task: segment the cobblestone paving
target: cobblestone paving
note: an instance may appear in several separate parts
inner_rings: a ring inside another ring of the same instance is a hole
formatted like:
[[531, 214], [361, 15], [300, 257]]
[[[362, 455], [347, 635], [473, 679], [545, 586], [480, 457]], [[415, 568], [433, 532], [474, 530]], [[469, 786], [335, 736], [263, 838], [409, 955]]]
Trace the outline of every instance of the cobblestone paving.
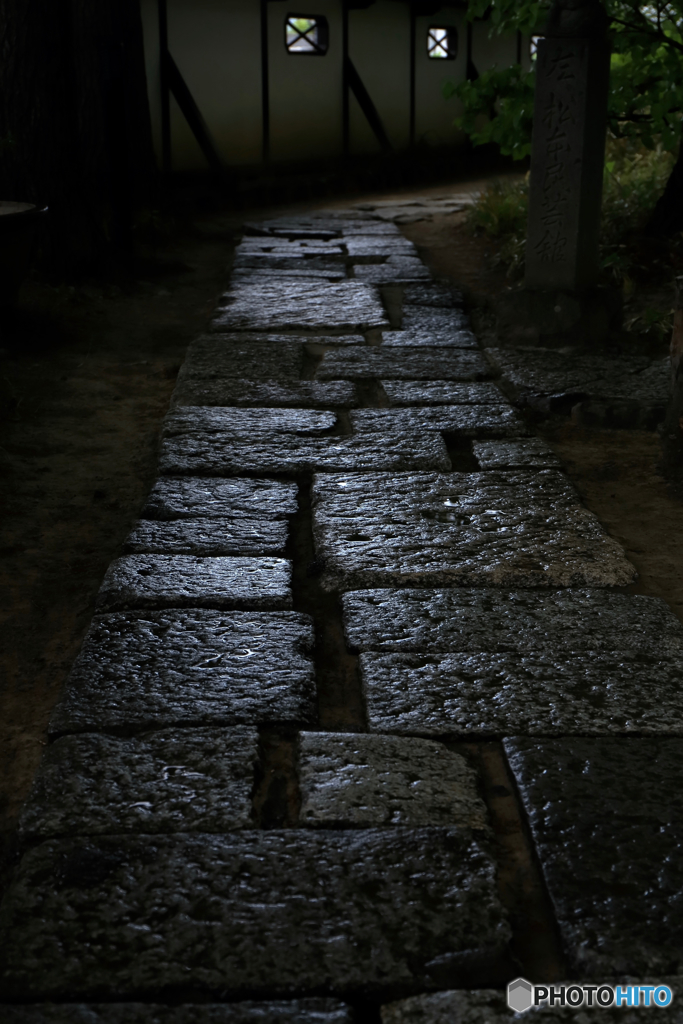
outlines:
[[[426, 216], [420, 203], [287, 218], [247, 226], [230, 283], [208, 328], [189, 348], [163, 432], [158, 482], [101, 587], [98, 610], [49, 727], [51, 740], [22, 816], [16, 870], [0, 912], [3, 960], [0, 1016], [11, 1024], [365, 1024], [495, 1024], [515, 1017], [505, 1006], [502, 986], [522, 971], [535, 972], [508, 890], [496, 798], [510, 797], [531, 828], [525, 870], [543, 873], [549, 896], [545, 927], [559, 936], [555, 978], [622, 979], [682, 976], [680, 792], [683, 788], [683, 629], [663, 602], [626, 591], [637, 577], [619, 545], [584, 508], [551, 450], [537, 438], [494, 379], [493, 360], [513, 396], [556, 393], [540, 355], [520, 368], [503, 353], [480, 352], [458, 292], [434, 280], [392, 221]], [[596, 356], [591, 366], [569, 367], [564, 392], [607, 372]], [[510, 779], [507, 788], [490, 777], [491, 750]], [[531, 1015], [532, 1019], [576, 1019], [564, 1006]], [[633, 1012], [599, 1010], [600, 1020], [636, 1021]], [[657, 1013], [662, 1022], [681, 1021], [672, 1007]]]

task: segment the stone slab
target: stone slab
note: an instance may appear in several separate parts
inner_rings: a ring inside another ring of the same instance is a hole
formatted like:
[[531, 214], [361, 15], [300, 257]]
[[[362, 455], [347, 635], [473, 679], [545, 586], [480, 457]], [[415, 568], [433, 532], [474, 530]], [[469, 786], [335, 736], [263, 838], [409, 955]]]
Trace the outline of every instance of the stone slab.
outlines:
[[129, 1003], [77, 1004], [72, 1003], [13, 1006], [3, 1005], [4, 1024], [201, 1024], [292, 1024], [352, 1024], [353, 1015], [350, 1007], [334, 999], [312, 998], [287, 1001], [258, 1002], [248, 1001], [226, 1004], [211, 1003], [171, 1005], [133, 1002]]
[[310, 725], [316, 722], [316, 701], [313, 665], [309, 655], [313, 645], [313, 628], [309, 617], [292, 612], [230, 612], [194, 609], [128, 613], [117, 613], [94, 617], [73, 667], [64, 693], [53, 714], [49, 729], [52, 735], [77, 731], [158, 728], [171, 726], [257, 724], [264, 722], [296, 722]]
[[496, 893], [494, 861], [468, 829], [389, 829], [359, 830], [294, 830], [236, 833], [226, 836], [103, 837], [80, 840], [49, 840], [26, 853], [3, 903], [1, 925], [5, 951], [3, 990], [8, 998], [141, 998], [187, 990], [232, 998], [258, 991], [264, 997], [322, 989], [334, 994], [376, 992], [391, 986], [416, 991], [446, 964], [457, 979], [459, 963], [473, 956], [495, 963], [511, 934]]
[[264, 379], [287, 379], [298, 380], [302, 373], [304, 353], [303, 340], [294, 338], [274, 344], [250, 339], [240, 342], [229, 336], [213, 338], [201, 336], [188, 347], [185, 360], [179, 373], [179, 383], [189, 378], [209, 380], [215, 379], [242, 378], [255, 380]]
[[[381, 1024], [510, 1024], [524, 1019], [539, 1024], [549, 1021], [570, 1024], [642, 1024], [644, 1010], [619, 1006], [575, 1009], [569, 1006], [543, 1006], [518, 1015], [507, 1007], [505, 995], [501, 991], [481, 989], [474, 991], [459, 990], [425, 994], [386, 1004], [381, 1009]], [[640, 984], [669, 984], [676, 994], [671, 1006], [650, 1011], [661, 1024], [683, 1024], [683, 1011], [678, 1003], [682, 989], [681, 979], [656, 978]], [[619, 978], [617, 984], [638, 984], [638, 980]], [[575, 981], [555, 982], [555, 989], [577, 983]]]
[[410, 281], [431, 280], [431, 274], [421, 260], [404, 257], [391, 257], [383, 264], [357, 264], [354, 268], [354, 278], [359, 281], [375, 284], [389, 284]]
[[422, 431], [437, 431], [455, 434], [465, 437], [504, 437], [524, 435], [529, 432], [526, 425], [515, 409], [507, 403], [498, 404], [437, 406], [425, 408], [379, 409], [365, 409], [353, 411], [351, 415], [352, 427], [359, 432], [371, 431], [405, 433], [415, 432], [418, 436]]
[[548, 591], [458, 588], [445, 590], [416, 588], [400, 590], [372, 590], [347, 593], [342, 598], [347, 642], [353, 651], [436, 653], [441, 652], [478, 652], [527, 654], [533, 651], [563, 654], [596, 650], [639, 652], [645, 663], [655, 661], [662, 653], [683, 659], [683, 626], [662, 599], [641, 595], [629, 595], [602, 589], [573, 589]]
[[284, 555], [288, 534], [288, 524], [283, 521], [268, 521], [264, 516], [249, 518], [243, 515], [169, 521], [139, 520], [125, 541], [123, 547], [124, 553], [131, 554], [152, 553], [212, 556], [229, 555]]
[[500, 404], [504, 397], [493, 382], [459, 383], [448, 381], [401, 381], [382, 381], [382, 386], [393, 407], [432, 405], [463, 405]]
[[533, 394], [545, 395], [580, 392], [586, 395], [600, 393], [609, 381], [609, 389], [613, 389], [624, 380], [631, 380], [634, 385], [635, 380], [650, 364], [648, 357], [643, 355], [620, 353], [618, 357], [587, 353], [583, 350], [534, 348], [521, 348], [512, 349], [498, 348], [487, 348], [486, 353], [493, 365], [499, 370], [518, 398]]
[[272, 557], [202, 557], [186, 555], [140, 554], [122, 556], [110, 564], [97, 597], [96, 608], [100, 612], [141, 608], [201, 607], [229, 609], [241, 607], [249, 609], [282, 609], [291, 607], [291, 564], [287, 559]]
[[316, 437], [301, 438], [289, 435], [257, 436], [251, 440], [198, 433], [165, 439], [162, 443], [159, 466], [161, 472], [171, 474], [227, 474], [245, 472], [276, 473], [300, 473], [318, 470], [323, 471], [390, 469], [403, 470], [414, 468], [450, 469], [450, 462], [442, 437], [437, 433], [420, 436], [395, 434], [380, 437], [374, 433], [352, 436]]
[[527, 741], [519, 738], [506, 742], [506, 752], [519, 787], [554, 906], [571, 970], [584, 977], [601, 978], [628, 975], [683, 974], [683, 918], [679, 912], [683, 885], [683, 760], [680, 740], [649, 738]]
[[480, 830], [488, 828], [486, 807], [477, 793], [475, 774], [463, 757], [439, 743], [422, 739], [364, 734], [301, 732], [299, 736], [298, 758], [301, 799], [300, 821], [307, 825], [371, 827], [388, 825], [425, 826], [446, 826], [457, 825]]
[[456, 328], [439, 330], [419, 327], [394, 331], [384, 331], [383, 336], [383, 345], [390, 347], [440, 347], [460, 349], [478, 349], [478, 342], [476, 336], [469, 330]]
[[342, 349], [326, 352], [316, 374], [319, 380], [335, 380], [352, 378], [374, 378], [384, 380], [400, 379], [407, 380], [457, 380], [468, 381], [485, 380], [491, 376], [491, 370], [482, 353], [465, 350], [454, 351], [443, 348], [408, 348], [379, 346], [360, 349]]
[[414, 244], [400, 235], [384, 236], [349, 236], [344, 237], [344, 245], [349, 256], [354, 262], [367, 257], [383, 258], [390, 255], [400, 255], [407, 256], [417, 259], [417, 250]]
[[361, 281], [348, 281], [335, 284], [311, 284], [299, 289], [295, 284], [274, 281], [268, 284], [237, 282], [233, 289], [223, 297], [222, 302], [211, 323], [211, 330], [241, 330], [276, 331], [282, 329], [361, 331], [388, 326], [387, 318], [375, 288]]
[[410, 284], [403, 287], [403, 305], [436, 307], [437, 308], [458, 309], [462, 307], [463, 299], [462, 293], [451, 286], [433, 282], [429, 283]]
[[246, 478], [235, 478], [224, 480], [211, 478], [161, 478], [154, 484], [141, 514], [143, 518], [167, 521], [179, 519], [220, 518], [228, 514], [235, 517], [241, 516], [248, 520], [259, 517], [265, 520], [283, 519], [297, 511], [297, 484], [273, 480]]
[[62, 835], [96, 835], [100, 834], [201, 832], [220, 833], [250, 826], [252, 815], [252, 794], [258, 760], [258, 730], [244, 726], [232, 728], [161, 730], [130, 739], [91, 734], [62, 737], [47, 747], [19, 822], [20, 837], [34, 839]]
[[461, 331], [465, 331], [471, 334], [471, 326], [469, 317], [459, 308], [431, 308], [420, 305], [411, 305], [404, 301], [402, 312], [402, 329], [425, 332], [432, 332], [438, 335]]
[[192, 345], [201, 343], [206, 346], [207, 352], [221, 352], [221, 344], [226, 352], [231, 345], [233, 350], [241, 352], [250, 350], [250, 344], [262, 345], [273, 344], [277, 346], [293, 347], [298, 352], [297, 346], [302, 344], [307, 345], [333, 346], [338, 345], [366, 345], [364, 334], [334, 334], [330, 333], [314, 335], [307, 333], [288, 332], [284, 333], [240, 332], [227, 332], [208, 335], [201, 335]]
[[346, 263], [346, 256], [340, 251], [329, 250], [322, 253], [308, 252], [302, 249], [292, 252], [279, 251], [267, 253], [254, 250], [242, 251], [237, 248], [233, 265], [236, 268], [255, 269], [261, 267], [272, 269], [295, 269], [324, 271], [335, 270]]
[[186, 378], [178, 382], [172, 396], [172, 406], [296, 407], [302, 408], [354, 407], [359, 403], [355, 385], [349, 382], [337, 381], [324, 383], [315, 381], [251, 380], [227, 378], [211, 380], [192, 378]]
[[[233, 284], [243, 282], [252, 284], [258, 281], [262, 282], [275, 280], [301, 285], [307, 282], [338, 282], [347, 280], [346, 267], [338, 266], [333, 269], [326, 270], [304, 269], [300, 270], [294, 269], [259, 267], [237, 266], [232, 269], [231, 280]], [[308, 263], [303, 265], [308, 268]]]
[[304, 437], [318, 436], [329, 432], [336, 426], [337, 418], [335, 413], [301, 409], [237, 409], [229, 407], [181, 407], [173, 410], [165, 417], [161, 436], [167, 438], [198, 432], [207, 435], [212, 434], [248, 438], [259, 435], [293, 434]]
[[539, 651], [522, 654], [361, 654], [360, 659], [369, 726], [374, 731], [431, 736], [585, 736], [641, 734], [683, 736], [683, 691], [680, 684], [682, 657], [647, 658], [636, 651], [586, 651], [578, 653]]
[[473, 441], [473, 453], [480, 467], [485, 470], [493, 469], [526, 468], [534, 467], [545, 468], [561, 468], [561, 463], [550, 446], [540, 438], [530, 438], [511, 441]]
[[582, 506], [565, 476], [551, 470], [521, 471], [511, 472], [433, 474], [419, 473], [328, 474], [316, 476], [313, 489], [315, 547], [325, 566], [322, 583], [330, 589], [391, 586], [492, 585], [506, 587], [622, 586], [634, 581], [637, 575], [618, 544], [605, 533], [595, 516]]

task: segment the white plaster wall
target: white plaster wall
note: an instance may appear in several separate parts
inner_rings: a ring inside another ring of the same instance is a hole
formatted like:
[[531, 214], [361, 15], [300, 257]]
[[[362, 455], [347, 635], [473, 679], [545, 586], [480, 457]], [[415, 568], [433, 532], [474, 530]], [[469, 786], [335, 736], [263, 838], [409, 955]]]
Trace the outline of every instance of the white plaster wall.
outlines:
[[[452, 144], [463, 140], [465, 136], [454, 128], [453, 121], [461, 111], [461, 104], [455, 97], [447, 100], [442, 95], [443, 84], [448, 81], [458, 83], [464, 80], [466, 73], [467, 29], [462, 10], [454, 7], [443, 7], [437, 14], [429, 17], [417, 17], [416, 23], [416, 143], [435, 145]], [[430, 59], [427, 54], [427, 31], [432, 27], [455, 27], [458, 32], [458, 52], [455, 60]]]
[[[405, 149], [409, 141], [409, 114], [410, 22], [407, 4], [386, 0], [377, 0], [376, 4], [365, 10], [353, 10], [349, 12], [349, 55], [377, 109], [390, 142], [396, 150]], [[350, 144], [352, 153], [378, 152], [380, 147], [353, 94], [350, 101]]]
[[[342, 27], [341, 0], [288, 0], [268, 3], [269, 40], [271, 159], [276, 160], [300, 160], [330, 157], [340, 154], [342, 149]], [[292, 14], [322, 15], [327, 18], [329, 26], [329, 49], [323, 57], [287, 53], [284, 41], [286, 16]]]
[[[255, 0], [168, 0], [169, 49], [211, 132], [220, 154], [228, 164], [257, 163], [261, 158], [261, 117], [260, 28], [259, 5]], [[160, 122], [158, 20], [156, 0], [142, 0], [148, 83], [157, 151], [160, 155]], [[172, 164], [174, 170], [205, 169], [206, 162], [182, 114], [172, 99], [171, 108]]]
[[[258, 164], [262, 158], [260, 0], [168, 0], [169, 48], [208, 125], [221, 156], [228, 165]], [[342, 150], [342, 27], [341, 0], [273, 0], [268, 4], [270, 67], [271, 158], [275, 161], [339, 157]], [[379, 113], [393, 147], [401, 151], [409, 143], [410, 27], [408, 5], [394, 0], [378, 0], [373, 7], [349, 12], [349, 53]], [[465, 78], [467, 28], [460, 7], [444, 7], [435, 16], [416, 19], [416, 141], [436, 145], [458, 142], [462, 139], [452, 125], [460, 110], [458, 100], [444, 100], [441, 89], [445, 80], [461, 81]], [[288, 14], [318, 14], [328, 17], [330, 40], [328, 53], [323, 58], [287, 54], [284, 43], [284, 21]], [[148, 84], [155, 145], [159, 158], [161, 150], [158, 26], [157, 0], [141, 0]], [[473, 60], [480, 72], [495, 64], [501, 67], [516, 60], [516, 36], [488, 38], [488, 25], [475, 23], [473, 30]], [[203, 170], [207, 163], [179, 109], [171, 100], [172, 164], [174, 170]], [[460, 38], [456, 61], [429, 60], [425, 39], [430, 25], [456, 26]], [[353, 94], [350, 98], [351, 152], [357, 154], [378, 152], [379, 146]], [[529, 40], [523, 39], [523, 57], [527, 57]]]

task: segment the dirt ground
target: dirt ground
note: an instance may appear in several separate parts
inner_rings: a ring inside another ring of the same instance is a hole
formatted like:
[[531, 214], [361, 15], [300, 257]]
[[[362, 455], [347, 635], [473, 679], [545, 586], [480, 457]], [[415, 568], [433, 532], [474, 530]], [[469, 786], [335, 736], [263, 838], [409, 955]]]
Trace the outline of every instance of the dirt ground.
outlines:
[[[34, 281], [25, 286], [16, 325], [0, 339], [0, 654], [0, 836], [6, 865], [12, 862], [13, 828], [43, 750], [48, 719], [93, 613], [95, 597], [108, 563], [117, 555], [154, 479], [158, 432], [186, 346], [203, 327], [227, 278], [231, 252], [243, 221], [308, 208], [299, 206], [206, 217], [181, 233], [134, 278], [113, 284], [54, 289]], [[623, 545], [641, 575], [633, 590], [663, 597], [683, 621], [683, 535], [677, 528], [683, 508], [657, 469], [661, 453], [657, 434], [622, 431], [587, 431], [559, 418], [542, 426], [587, 505]], [[485, 241], [470, 238], [460, 214], [405, 226], [431, 270], [464, 286], [483, 311], [505, 282], [500, 273], [487, 269]], [[447, 185], [434, 189], [413, 190], [413, 194], [445, 193]]]

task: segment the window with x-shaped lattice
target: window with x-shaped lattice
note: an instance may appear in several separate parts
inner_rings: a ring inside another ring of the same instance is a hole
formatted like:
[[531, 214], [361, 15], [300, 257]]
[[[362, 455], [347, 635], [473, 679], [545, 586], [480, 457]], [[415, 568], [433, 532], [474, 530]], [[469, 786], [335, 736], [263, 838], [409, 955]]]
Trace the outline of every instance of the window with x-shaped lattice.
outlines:
[[328, 23], [326, 18], [318, 15], [287, 15], [285, 22], [285, 44], [288, 53], [299, 55], [324, 55], [328, 48]]
[[432, 59], [442, 59], [453, 60], [457, 57], [458, 39], [457, 29], [451, 27], [429, 27], [427, 37], [427, 49], [428, 57]]

